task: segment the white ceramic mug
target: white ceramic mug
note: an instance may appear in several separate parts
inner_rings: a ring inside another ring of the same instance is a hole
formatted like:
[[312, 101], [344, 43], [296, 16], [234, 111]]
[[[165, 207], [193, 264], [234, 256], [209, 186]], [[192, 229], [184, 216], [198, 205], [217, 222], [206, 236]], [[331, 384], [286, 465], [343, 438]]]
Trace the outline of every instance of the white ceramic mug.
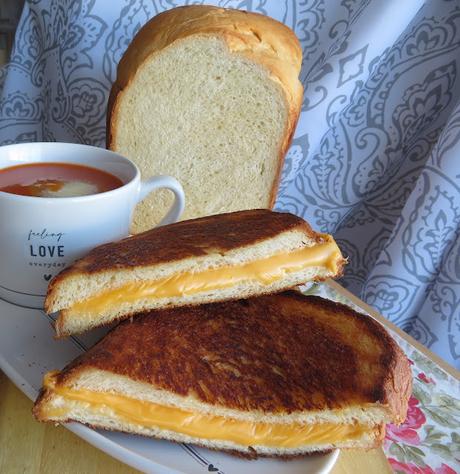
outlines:
[[37, 308], [42, 308], [49, 280], [65, 267], [98, 245], [128, 236], [133, 211], [137, 203], [154, 190], [164, 188], [171, 190], [175, 196], [174, 204], [159, 225], [171, 223], [178, 220], [184, 208], [185, 202], [183, 190], [179, 182], [168, 176], [156, 176], [141, 182], [140, 173], [136, 165], [123, 156], [101, 148], [77, 144], [48, 142], [16, 144], [0, 147], [0, 169], [21, 164], [41, 162], [57, 162], [81, 164], [104, 170], [120, 178], [124, 185], [113, 190], [87, 196], [54, 198], [32, 197], [0, 192], [0, 298], [16, 304]]

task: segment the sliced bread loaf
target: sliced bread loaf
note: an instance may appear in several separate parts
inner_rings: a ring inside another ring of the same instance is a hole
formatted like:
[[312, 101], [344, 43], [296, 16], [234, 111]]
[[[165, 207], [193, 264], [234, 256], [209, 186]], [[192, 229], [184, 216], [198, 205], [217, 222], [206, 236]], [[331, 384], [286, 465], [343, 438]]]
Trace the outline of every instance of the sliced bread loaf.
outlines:
[[[170, 10], [155, 17], [140, 30], [121, 59], [110, 96], [107, 119], [107, 144], [109, 148], [130, 158], [139, 166], [144, 179], [152, 175], [167, 174], [176, 177], [184, 187], [187, 203], [182, 219], [252, 208], [271, 208], [275, 200], [282, 163], [293, 133], [301, 107], [302, 87], [298, 79], [301, 63], [301, 49], [295, 34], [286, 26], [264, 15], [207, 6], [188, 6]], [[134, 216], [133, 232], [147, 230], [159, 222], [172, 201], [168, 191], [161, 191], [151, 196], [139, 205]]]

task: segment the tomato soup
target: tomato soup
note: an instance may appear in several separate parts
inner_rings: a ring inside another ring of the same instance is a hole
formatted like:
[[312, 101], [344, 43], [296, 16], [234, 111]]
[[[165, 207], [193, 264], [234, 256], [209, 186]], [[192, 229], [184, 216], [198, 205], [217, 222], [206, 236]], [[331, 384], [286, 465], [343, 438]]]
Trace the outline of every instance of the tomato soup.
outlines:
[[0, 169], [0, 191], [17, 195], [41, 197], [73, 197], [101, 193], [121, 187], [123, 183], [119, 178], [105, 171], [92, 167], [71, 163], [41, 162], [19, 165]]

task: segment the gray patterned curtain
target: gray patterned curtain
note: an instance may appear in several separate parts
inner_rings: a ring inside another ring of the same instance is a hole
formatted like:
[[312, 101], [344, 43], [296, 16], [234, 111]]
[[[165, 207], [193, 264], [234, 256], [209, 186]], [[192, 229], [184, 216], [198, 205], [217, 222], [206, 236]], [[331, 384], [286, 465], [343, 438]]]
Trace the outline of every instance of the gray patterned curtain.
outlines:
[[[278, 19], [294, 29], [302, 43], [304, 60], [301, 76], [305, 89], [302, 114], [292, 147], [288, 153], [276, 207], [304, 216], [318, 230], [333, 233], [350, 261], [341, 283], [456, 367], [460, 367], [460, 83], [458, 75], [460, 55], [460, 0], [219, 0], [206, 3], [261, 12]], [[70, 141], [104, 146], [106, 102], [117, 64], [132, 37], [148, 19], [167, 8], [194, 2], [175, 0], [27, 0], [21, 18], [10, 63], [0, 71], [0, 144], [27, 141]]]

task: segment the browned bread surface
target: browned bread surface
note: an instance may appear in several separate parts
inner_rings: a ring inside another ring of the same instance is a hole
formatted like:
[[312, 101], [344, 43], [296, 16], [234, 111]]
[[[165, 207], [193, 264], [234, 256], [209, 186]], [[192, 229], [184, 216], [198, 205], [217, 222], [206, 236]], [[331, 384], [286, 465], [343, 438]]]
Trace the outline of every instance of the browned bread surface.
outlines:
[[179, 222], [171, 225], [155, 228], [120, 241], [103, 245], [95, 248], [85, 257], [64, 270], [52, 280], [48, 288], [48, 295], [52, 292], [54, 286], [66, 277], [74, 273], [95, 273], [109, 270], [151, 265], [195, 257], [202, 256], [215, 251], [227, 251], [251, 245], [290, 230], [300, 229], [319, 242], [322, 236], [313, 231], [309, 225], [302, 219], [292, 214], [276, 212], [263, 209], [242, 211], [205, 217]]
[[273, 413], [289, 413], [308, 410], [338, 409], [352, 405], [379, 404], [386, 407], [396, 423], [404, 420], [411, 387], [411, 374], [408, 362], [402, 351], [378, 322], [347, 307], [318, 297], [308, 296], [293, 291], [274, 295], [187, 308], [178, 308], [147, 313], [122, 323], [91, 349], [64, 369], [59, 376], [57, 384], [64, 384], [84, 369], [95, 368], [122, 375], [180, 395], [194, 397], [201, 402], [245, 411], [256, 410]]

